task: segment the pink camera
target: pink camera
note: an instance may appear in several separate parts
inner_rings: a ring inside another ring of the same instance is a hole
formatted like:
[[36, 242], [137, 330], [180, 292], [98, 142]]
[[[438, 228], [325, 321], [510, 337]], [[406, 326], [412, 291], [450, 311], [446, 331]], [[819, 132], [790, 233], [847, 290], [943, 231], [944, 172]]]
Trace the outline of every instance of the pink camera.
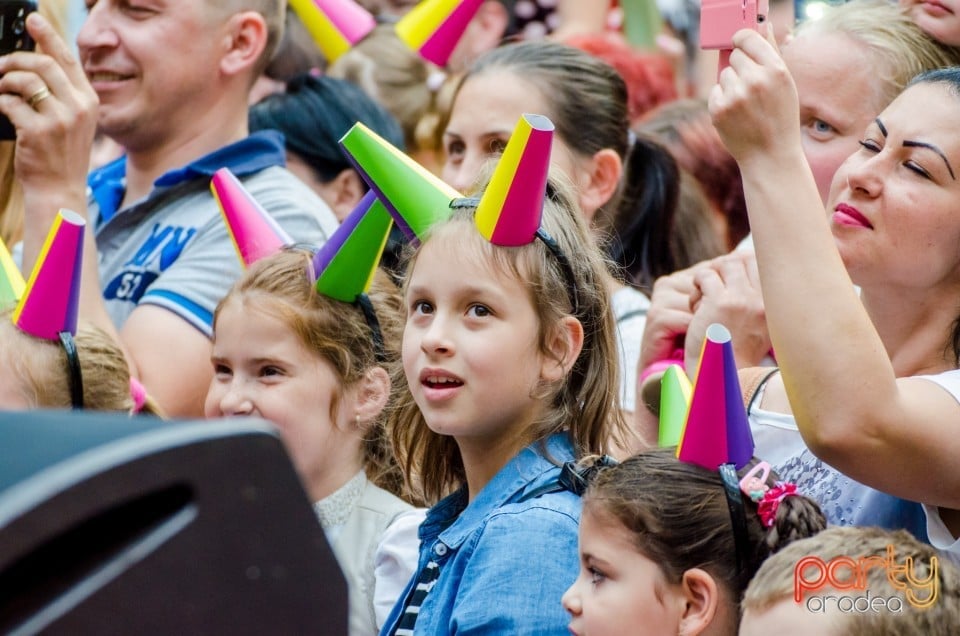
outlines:
[[732, 37], [738, 30], [746, 28], [760, 31], [768, 15], [769, 0], [701, 0], [700, 27], [700, 45], [702, 49], [733, 50]]

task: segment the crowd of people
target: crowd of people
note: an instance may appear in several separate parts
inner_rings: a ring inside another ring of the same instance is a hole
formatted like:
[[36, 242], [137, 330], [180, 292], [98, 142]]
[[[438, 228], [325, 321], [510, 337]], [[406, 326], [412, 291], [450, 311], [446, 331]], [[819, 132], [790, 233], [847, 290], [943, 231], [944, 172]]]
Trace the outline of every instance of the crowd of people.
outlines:
[[[556, 0], [286, 1], [282, 0], [88, 0], [75, 44], [66, 40], [66, 0], [42, 0], [24, 25], [38, 47], [0, 57], [0, 113], [10, 119], [17, 137], [0, 148], [0, 410], [93, 409], [167, 420], [256, 416], [273, 423], [349, 586], [349, 634], [757, 634], [786, 629], [823, 634], [952, 634], [960, 631], [960, 454], [960, 262], [960, 7], [906, 0], [850, 0], [829, 5], [817, 19], [793, 14], [794, 3], [771, 2], [771, 24], [735, 33], [728, 63], [718, 75], [716, 52], [698, 50], [699, 3]], [[680, 374], [683, 437], [659, 448], [669, 387]], [[692, 458], [691, 443], [719, 448], [717, 461]], [[725, 347], [724, 368], [711, 368], [713, 347]], [[750, 440], [744, 456], [731, 440]]]

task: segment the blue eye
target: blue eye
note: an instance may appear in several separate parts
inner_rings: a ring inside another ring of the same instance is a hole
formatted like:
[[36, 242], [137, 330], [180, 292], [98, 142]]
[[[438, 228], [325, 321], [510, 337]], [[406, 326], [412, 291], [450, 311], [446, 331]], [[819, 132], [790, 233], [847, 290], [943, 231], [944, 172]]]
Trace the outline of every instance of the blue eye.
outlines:
[[587, 568], [591, 576], [591, 583], [595, 586], [602, 582], [607, 577], [603, 573], [594, 567]]

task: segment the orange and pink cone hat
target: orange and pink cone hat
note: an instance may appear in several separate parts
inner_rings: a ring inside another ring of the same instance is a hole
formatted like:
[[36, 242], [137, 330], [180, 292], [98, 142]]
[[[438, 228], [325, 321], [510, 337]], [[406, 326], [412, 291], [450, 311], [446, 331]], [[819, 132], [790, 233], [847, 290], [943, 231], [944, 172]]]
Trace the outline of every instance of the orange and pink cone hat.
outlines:
[[0, 309], [2, 309], [14, 306], [21, 298], [25, 289], [25, 281], [19, 269], [16, 265], [4, 242], [0, 238]]
[[217, 201], [240, 260], [247, 267], [263, 257], [279, 252], [283, 247], [294, 243], [293, 239], [279, 226], [269, 213], [260, 206], [228, 168], [222, 168], [213, 175], [210, 188]]
[[358, 296], [368, 290], [386, 244], [393, 221], [383, 204], [378, 200], [375, 192], [370, 190], [316, 254], [313, 260], [313, 270], [316, 281], [315, 285], [317, 292], [331, 298], [349, 303], [354, 302]]
[[298, 16], [327, 60], [331, 63], [335, 61], [370, 33], [376, 27], [376, 21], [373, 15], [353, 0], [289, 0], [289, 6]]
[[23, 331], [35, 337], [48, 340], [57, 341], [61, 332], [67, 332], [75, 336], [77, 328], [85, 220], [73, 211], [60, 210], [49, 232], [22, 296], [12, 316], [13, 323]]
[[708, 327], [701, 354], [688, 413], [677, 450], [677, 458], [715, 471], [721, 464], [732, 463], [739, 469], [746, 465], [753, 456], [754, 444], [743, 400], [729, 331], [722, 325], [715, 323]]
[[446, 66], [451, 54], [484, 0], [424, 0], [418, 4], [395, 25], [397, 36], [412, 49], [419, 52], [424, 59], [440, 67]]

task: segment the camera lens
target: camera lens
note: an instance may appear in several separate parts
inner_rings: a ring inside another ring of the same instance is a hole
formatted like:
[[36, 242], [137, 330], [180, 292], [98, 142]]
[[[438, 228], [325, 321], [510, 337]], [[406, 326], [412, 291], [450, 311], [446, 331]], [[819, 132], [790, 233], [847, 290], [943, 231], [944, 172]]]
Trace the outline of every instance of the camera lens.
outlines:
[[19, 35], [23, 33], [25, 29], [25, 22], [23, 18], [18, 18], [14, 20], [12, 26], [12, 30], [14, 34]]

